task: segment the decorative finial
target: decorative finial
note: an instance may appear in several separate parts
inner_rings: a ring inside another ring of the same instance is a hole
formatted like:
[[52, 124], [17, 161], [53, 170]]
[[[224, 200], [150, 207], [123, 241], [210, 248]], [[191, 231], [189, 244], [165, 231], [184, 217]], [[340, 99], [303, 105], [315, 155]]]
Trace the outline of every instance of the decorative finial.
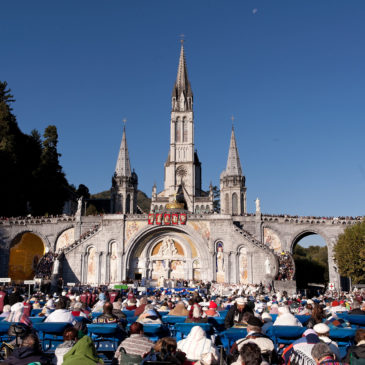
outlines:
[[233, 115], [231, 116], [232, 124], [232, 129], [234, 125], [234, 119], [235, 119]]
[[127, 120], [126, 118], [123, 118], [124, 127], [125, 127]]
[[184, 40], [185, 36], [184, 34], [180, 34], [180, 41], [183, 46], [185, 40], [185, 38]]

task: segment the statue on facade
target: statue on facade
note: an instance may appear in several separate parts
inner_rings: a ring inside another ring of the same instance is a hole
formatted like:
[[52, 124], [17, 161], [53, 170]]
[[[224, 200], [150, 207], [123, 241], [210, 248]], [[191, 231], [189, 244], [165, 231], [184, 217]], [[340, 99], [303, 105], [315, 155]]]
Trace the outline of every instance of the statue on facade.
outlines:
[[256, 198], [255, 202], [256, 208], [256, 213], [260, 213], [261, 211], [260, 206], [260, 202], [259, 198]]
[[76, 214], [74, 215], [78, 216], [81, 216], [82, 206], [83, 196], [81, 196], [78, 200], [78, 204]]
[[267, 275], [270, 275], [271, 273], [271, 264], [269, 259], [267, 256], [265, 263], [265, 271]]
[[161, 247], [159, 251], [159, 255], [164, 256], [174, 256], [178, 253], [173, 240], [172, 241], [171, 237], [165, 237], [162, 242], [162, 243]]

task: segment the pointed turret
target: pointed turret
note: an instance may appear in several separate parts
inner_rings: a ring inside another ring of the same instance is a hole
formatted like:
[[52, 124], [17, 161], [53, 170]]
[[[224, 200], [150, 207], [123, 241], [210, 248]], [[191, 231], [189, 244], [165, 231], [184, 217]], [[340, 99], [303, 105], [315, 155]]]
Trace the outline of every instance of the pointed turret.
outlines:
[[130, 177], [132, 176], [131, 172], [131, 168], [128, 150], [126, 138], [126, 136], [125, 125], [123, 129], [123, 134], [119, 152], [115, 170], [115, 175], [118, 176], [123, 176]]
[[232, 176], [242, 176], [242, 169], [241, 165], [238, 151], [236, 141], [234, 130], [233, 125], [231, 135], [230, 144], [227, 162], [226, 169], [226, 174]]
[[221, 210], [222, 214], [239, 215], [247, 212], [246, 207], [246, 195], [245, 178], [243, 175], [233, 126], [232, 127], [231, 137], [226, 169], [221, 173], [220, 180], [220, 188]]
[[132, 173], [128, 150], [126, 136], [125, 126], [124, 125], [122, 139], [119, 152], [114, 175], [112, 178], [111, 199], [111, 213], [121, 213], [125, 214], [134, 213], [137, 211], [137, 197], [138, 177], [134, 170]]

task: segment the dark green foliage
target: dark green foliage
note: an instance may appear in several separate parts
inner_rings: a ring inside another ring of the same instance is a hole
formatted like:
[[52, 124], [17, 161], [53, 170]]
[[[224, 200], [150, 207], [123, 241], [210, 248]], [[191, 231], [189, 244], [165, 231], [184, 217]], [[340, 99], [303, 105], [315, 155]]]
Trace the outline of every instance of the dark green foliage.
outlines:
[[111, 194], [110, 190], [107, 190], [99, 193], [93, 194], [91, 195], [91, 199], [109, 199], [111, 198]]
[[216, 186], [214, 186], [213, 189], [213, 198], [214, 196], [213, 206], [214, 212], [220, 213], [220, 189]]
[[141, 208], [143, 212], [147, 212], [147, 214], [150, 210], [151, 203], [151, 199], [143, 192], [138, 190], [137, 195], [137, 205]]
[[339, 236], [337, 243], [334, 248], [334, 257], [339, 269], [340, 275], [351, 278], [354, 284], [365, 282], [365, 218], [362, 222], [346, 228], [343, 234]]
[[43, 143], [38, 132], [34, 130], [28, 135], [22, 133], [12, 112], [10, 104], [14, 101], [6, 82], [0, 82], [0, 156], [2, 175], [0, 182], [0, 189], [4, 193], [0, 207], [0, 216], [17, 216], [32, 213], [33, 215], [56, 214], [62, 213], [64, 202], [68, 198], [70, 189], [59, 162], [59, 155], [57, 151], [58, 134], [55, 126], [50, 126], [45, 129]]
[[324, 284], [328, 282], [328, 265], [327, 246], [322, 247], [318, 246], [312, 246], [305, 248], [297, 244], [295, 248], [293, 253], [293, 257], [295, 262], [296, 274], [297, 287], [301, 289], [307, 288], [309, 283], [315, 283]]
[[76, 194], [78, 198], [82, 196], [84, 200], [86, 200], [90, 199], [90, 193], [88, 187], [83, 184], [80, 184], [76, 192]]

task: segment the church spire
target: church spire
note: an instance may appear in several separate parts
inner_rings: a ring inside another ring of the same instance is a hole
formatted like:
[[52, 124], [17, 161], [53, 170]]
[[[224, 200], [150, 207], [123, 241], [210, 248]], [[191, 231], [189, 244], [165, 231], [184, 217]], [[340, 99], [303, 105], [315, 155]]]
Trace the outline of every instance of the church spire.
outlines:
[[226, 174], [229, 176], [242, 176], [242, 169], [238, 152], [235, 135], [233, 125], [231, 135], [230, 144], [227, 162], [226, 169]]
[[126, 136], [125, 126], [124, 124], [123, 130], [123, 134], [119, 152], [117, 161], [115, 171], [116, 176], [123, 176], [130, 177], [132, 176], [131, 172], [131, 168], [128, 150]]
[[188, 77], [186, 62], [183, 41], [181, 43], [181, 48], [179, 61], [176, 81], [175, 82], [172, 93], [173, 103], [173, 109], [182, 111], [185, 110], [191, 110], [192, 104], [193, 95], [190, 83]]

